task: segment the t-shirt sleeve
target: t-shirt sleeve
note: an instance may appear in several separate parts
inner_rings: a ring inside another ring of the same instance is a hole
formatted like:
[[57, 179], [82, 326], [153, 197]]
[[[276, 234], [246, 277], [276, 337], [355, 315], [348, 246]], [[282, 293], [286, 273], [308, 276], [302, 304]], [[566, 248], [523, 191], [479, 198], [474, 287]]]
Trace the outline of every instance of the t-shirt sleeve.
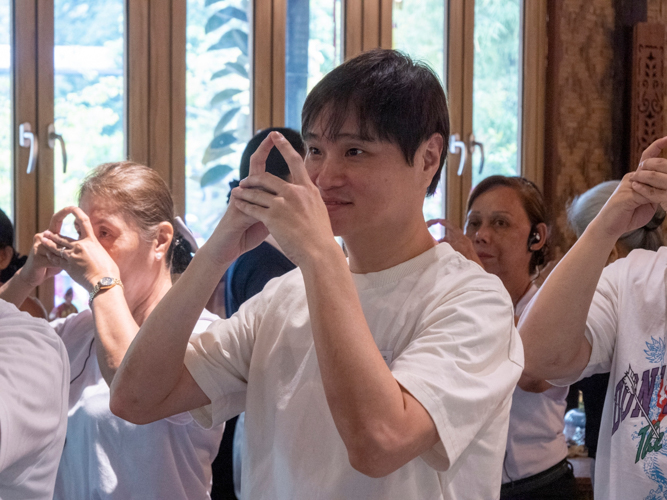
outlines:
[[434, 422], [441, 441], [421, 456], [433, 468], [440, 471], [447, 470], [467, 448], [481, 429], [506, 405], [523, 369], [523, 349], [514, 325], [513, 308], [508, 296], [497, 289], [463, 291], [452, 297], [448, 297], [431, 311], [426, 313], [416, 336], [408, 346], [390, 365], [391, 371], [398, 382], [423, 405]]
[[623, 266], [626, 262], [622, 259], [604, 269], [597, 286], [590, 307], [586, 323], [585, 335], [591, 346], [591, 356], [585, 369], [577, 376], [550, 381], [553, 385], [562, 386], [570, 385], [577, 381], [599, 373], [608, 373], [611, 369], [612, 359], [615, 347], [618, 321], [618, 285]]
[[260, 300], [259, 296], [244, 304], [231, 318], [212, 322], [205, 331], [192, 336], [187, 348], [184, 361], [186, 367], [196, 382], [211, 401], [211, 404], [191, 411], [192, 415], [199, 424], [206, 428], [216, 426], [237, 415], [245, 410], [245, 398], [251, 357], [254, 344], [254, 334], [258, 318], [255, 314], [253, 304]]
[[34, 466], [51, 446], [63, 445], [66, 420], [69, 367], [64, 346], [54, 335], [47, 323], [22, 313], [0, 319], [0, 471], [3, 475], [3, 482], [13, 482], [21, 477], [6, 477], [15, 474], [23, 474]]

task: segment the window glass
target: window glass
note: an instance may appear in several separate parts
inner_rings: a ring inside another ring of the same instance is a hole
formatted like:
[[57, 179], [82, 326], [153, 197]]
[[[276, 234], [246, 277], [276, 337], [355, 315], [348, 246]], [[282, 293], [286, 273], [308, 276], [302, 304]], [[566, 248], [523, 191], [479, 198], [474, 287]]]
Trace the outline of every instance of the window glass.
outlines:
[[[430, 66], [438, 76], [441, 82], [446, 82], [445, 61], [445, 0], [394, 0], [392, 14], [392, 39], [393, 47]], [[444, 217], [446, 186], [443, 178], [434, 195], [426, 198], [424, 205], [424, 215], [426, 220]], [[431, 228], [432, 234], [438, 238], [442, 237], [442, 228], [438, 224]]]
[[[122, 160], [124, 156], [124, 0], [89, 0], [85, 1], [55, 0], [54, 5], [55, 37], [54, 60], [54, 100], [55, 132], [63, 136], [66, 146], [67, 164], [65, 173], [61, 145], [56, 142], [54, 151], [55, 209], [77, 204], [77, 193], [82, 180], [91, 169], [102, 163]], [[55, 279], [55, 305], [62, 303], [65, 292], [71, 285], [74, 289], [74, 304], [80, 310], [88, 307], [88, 295], [85, 290], [74, 283], [64, 272]], [[61, 232], [72, 237], [76, 237], [71, 216]], [[43, 149], [48, 146], [40, 144]]]
[[484, 170], [480, 173], [480, 156], [478, 148], [473, 153], [473, 186], [489, 175], [520, 175], [518, 160], [519, 99], [521, 9], [520, 0], [475, 0], [473, 107], [473, 129], [476, 141], [483, 143], [485, 154]]
[[341, 0], [288, 0], [287, 5], [285, 99], [285, 125], [299, 131], [301, 127], [301, 111], [307, 94], [321, 79], [326, 74], [342, 61], [343, 27]]
[[248, 0], [187, 0], [186, 146], [186, 222], [200, 244], [208, 238], [226, 209], [230, 181], [238, 176], [238, 168], [243, 148], [252, 135], [250, 108], [250, 96], [251, 80], [249, 61], [250, 16]]

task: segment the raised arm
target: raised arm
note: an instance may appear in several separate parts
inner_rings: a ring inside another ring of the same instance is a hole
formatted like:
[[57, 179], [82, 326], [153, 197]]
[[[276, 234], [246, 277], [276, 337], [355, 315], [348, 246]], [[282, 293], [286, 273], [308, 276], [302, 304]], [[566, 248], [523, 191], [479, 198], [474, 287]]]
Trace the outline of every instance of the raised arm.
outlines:
[[[129, 348], [114, 378], [111, 388], [111, 411], [117, 415], [135, 423], [147, 423], [205, 405], [211, 403], [184, 366], [184, 360], [187, 344], [197, 320], [222, 276], [232, 261], [244, 252], [253, 248], [263, 241], [268, 234], [267, 227], [239, 211], [234, 204], [230, 204], [224, 216], [210, 238], [197, 252], [186, 270], [161, 300], [143, 324]], [[266, 158], [271, 148], [257, 151]]]
[[523, 315], [519, 324], [519, 330], [523, 340], [525, 355], [525, 374], [536, 379], [555, 379], [576, 377], [584, 370], [590, 358], [591, 346], [585, 336], [586, 321], [600, 275], [615, 244], [620, 236], [647, 223], [655, 212], [658, 203], [667, 201], [667, 161], [658, 157], [662, 149], [667, 146], [667, 137], [655, 141], [644, 153], [638, 170], [625, 176], [615, 192], [579, 239], [548, 277], [529, 308]]
[[351, 465], [362, 473], [374, 477], [387, 475], [434, 446], [439, 439], [434, 422], [421, 404], [396, 381], [378, 349], [368, 327], [348, 265], [342, 250], [335, 241], [326, 207], [317, 188], [310, 179], [301, 158], [281, 135], [274, 132], [266, 139], [273, 141], [289, 165], [293, 180], [292, 185], [270, 175], [250, 176], [242, 181], [234, 199], [240, 210], [265, 224], [291, 260], [301, 268], [304, 279], [316, 353], [328, 404], [336, 427], [347, 449]]
[[13, 277], [0, 287], [0, 298], [17, 306], [20, 307], [24, 302], [32, 290], [43, 283], [47, 279], [54, 276], [60, 272], [62, 268], [56, 267], [48, 260], [47, 256], [49, 252], [41, 245], [43, 233], [39, 233], [34, 236], [32, 246], [26, 262], [23, 267], [16, 272]]
[[[89, 217], [79, 207], [67, 207], [54, 214], [49, 229], [42, 234], [41, 249], [45, 250], [50, 263], [65, 270], [71, 278], [83, 287], [90, 293], [97, 282], [104, 277], [120, 278], [119, 268], [96, 238]], [[115, 286], [97, 296], [91, 306], [95, 323], [96, 347], [99, 368], [106, 382], [110, 384], [127, 349], [139, 328], [131, 313], [121, 287]], [[71, 214], [75, 217], [75, 224], [81, 236], [77, 240], [61, 236], [58, 233], [64, 219]]]

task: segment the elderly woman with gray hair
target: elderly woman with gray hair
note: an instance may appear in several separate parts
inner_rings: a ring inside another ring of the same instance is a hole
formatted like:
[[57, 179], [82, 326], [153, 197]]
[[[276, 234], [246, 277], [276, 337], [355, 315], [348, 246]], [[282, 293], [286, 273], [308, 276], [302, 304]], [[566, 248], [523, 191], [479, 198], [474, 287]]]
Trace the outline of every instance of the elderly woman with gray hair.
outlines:
[[[583, 395], [586, 417], [585, 443], [590, 457], [595, 458], [602, 414], [609, 377], [609, 373], [600, 373], [582, 380], [571, 386], [571, 394], [581, 391]], [[599, 212], [620, 184], [620, 180], [610, 180], [597, 185], [573, 199], [567, 209], [568, 221], [570, 227], [579, 238]], [[622, 235], [617, 241], [607, 260], [607, 265], [613, 263], [618, 259], [627, 257], [630, 252], [636, 249], [642, 249], [656, 251], [663, 243], [661, 225], [665, 218], [665, 211], [658, 207], [654, 216], [646, 225]]]
[[[599, 184], [573, 199], [567, 210], [569, 225], [579, 238], [590, 223], [597, 215], [620, 183], [618, 179]], [[609, 264], [620, 258], [626, 257], [633, 249], [643, 249], [657, 251], [663, 244], [661, 225], [665, 218], [665, 211], [659, 208], [652, 219], [644, 226], [624, 234], [616, 243], [607, 263]]]

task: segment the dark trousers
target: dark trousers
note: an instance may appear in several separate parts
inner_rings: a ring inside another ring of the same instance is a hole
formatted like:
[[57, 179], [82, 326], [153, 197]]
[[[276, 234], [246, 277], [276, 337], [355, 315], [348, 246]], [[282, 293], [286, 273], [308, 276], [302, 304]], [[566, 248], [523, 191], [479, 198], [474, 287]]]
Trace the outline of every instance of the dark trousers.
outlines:
[[522, 480], [511, 483], [504, 484], [501, 493], [501, 500], [574, 500], [577, 498], [576, 487], [576, 481], [570, 464], [566, 462], [568, 468], [560, 475], [546, 484], [537, 484], [541, 481], [536, 481], [536, 485], [533, 489], [530, 486], [532, 478], [539, 477], [541, 473]]

